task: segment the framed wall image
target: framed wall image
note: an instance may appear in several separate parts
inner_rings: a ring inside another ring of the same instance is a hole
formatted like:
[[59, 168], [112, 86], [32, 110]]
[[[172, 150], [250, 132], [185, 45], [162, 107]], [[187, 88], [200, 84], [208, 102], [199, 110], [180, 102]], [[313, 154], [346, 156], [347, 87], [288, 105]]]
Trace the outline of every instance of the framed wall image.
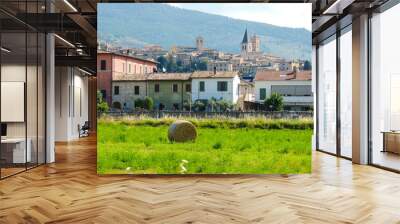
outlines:
[[[169, 4], [151, 3], [98, 3], [98, 36], [99, 49], [97, 53], [98, 78], [97, 167], [98, 174], [292, 174], [311, 172], [311, 143], [313, 128], [313, 102], [311, 74], [311, 4], [229, 3], [173, 3]], [[290, 18], [295, 18], [289, 23], [277, 25], [276, 21], [286, 21]]]
[[1, 82], [1, 122], [24, 122], [24, 117], [25, 87], [25, 82]]

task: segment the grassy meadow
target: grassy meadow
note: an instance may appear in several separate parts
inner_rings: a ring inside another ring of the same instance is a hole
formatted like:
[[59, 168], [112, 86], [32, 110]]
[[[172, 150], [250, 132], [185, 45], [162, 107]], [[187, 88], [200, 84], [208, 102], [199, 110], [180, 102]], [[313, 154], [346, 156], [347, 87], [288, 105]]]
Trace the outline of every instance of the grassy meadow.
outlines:
[[277, 173], [284, 174], [311, 173], [311, 146], [312, 120], [270, 120], [261, 118], [245, 119], [188, 119], [197, 126], [198, 136], [195, 142], [179, 143], [171, 143], [167, 137], [168, 125], [173, 122], [174, 118], [156, 119], [145, 118], [133, 119], [123, 119], [101, 118], [98, 122], [98, 162], [97, 169], [99, 174], [230, 174], [264, 174]]

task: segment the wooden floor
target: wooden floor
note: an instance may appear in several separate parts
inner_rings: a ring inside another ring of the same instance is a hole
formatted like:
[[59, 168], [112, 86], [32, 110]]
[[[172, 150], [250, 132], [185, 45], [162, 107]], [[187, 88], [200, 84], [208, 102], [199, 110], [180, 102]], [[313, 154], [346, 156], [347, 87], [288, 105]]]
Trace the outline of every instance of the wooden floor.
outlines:
[[348, 161], [321, 153], [314, 153], [313, 158], [313, 175], [292, 175], [288, 176], [276, 175], [209, 177], [148, 177], [116, 176], [99, 177], [96, 173], [96, 141], [93, 137], [81, 141], [57, 145], [56, 163], [40, 167], [4, 180], [0, 181], [0, 223], [149, 223], [298, 223], [400, 223], [400, 175], [372, 167], [353, 165]]

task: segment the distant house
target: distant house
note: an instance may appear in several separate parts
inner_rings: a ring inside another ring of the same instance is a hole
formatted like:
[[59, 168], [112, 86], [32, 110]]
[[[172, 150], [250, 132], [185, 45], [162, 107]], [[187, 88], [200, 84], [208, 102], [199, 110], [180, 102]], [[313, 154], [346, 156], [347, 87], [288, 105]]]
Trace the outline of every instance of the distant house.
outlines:
[[128, 110], [133, 109], [137, 106], [133, 103], [138, 99], [144, 99], [147, 94], [147, 75], [143, 74], [138, 74], [131, 76], [117, 76], [112, 82], [112, 102], [115, 104], [120, 104], [122, 109]]
[[198, 71], [193, 73], [191, 77], [192, 79], [192, 101], [201, 100], [209, 100], [212, 98], [225, 100], [234, 104], [237, 103], [239, 96], [239, 86], [240, 80], [238, 72], [228, 72]]
[[285, 107], [291, 110], [303, 110], [312, 107], [313, 103], [311, 75], [311, 71], [257, 71], [254, 81], [255, 83], [255, 97], [256, 101], [261, 103], [265, 101], [272, 93], [277, 93], [283, 96], [284, 102]]
[[120, 80], [124, 79], [127, 80], [136, 76], [136, 75], [149, 74], [153, 73], [157, 67], [157, 62], [149, 59], [145, 59], [133, 56], [110, 52], [98, 51], [97, 56], [97, 69], [98, 89], [101, 93], [106, 101], [111, 107], [112, 103], [112, 91], [114, 91], [112, 84], [112, 80]]
[[147, 96], [151, 97], [154, 101], [155, 109], [164, 110], [184, 110], [184, 104], [189, 102], [192, 88], [190, 78], [191, 73], [154, 73], [147, 76]]
[[216, 60], [212, 60], [207, 63], [207, 70], [210, 71], [214, 71], [215, 68], [217, 72], [225, 71], [233, 71], [233, 64], [231, 62], [227, 61]]

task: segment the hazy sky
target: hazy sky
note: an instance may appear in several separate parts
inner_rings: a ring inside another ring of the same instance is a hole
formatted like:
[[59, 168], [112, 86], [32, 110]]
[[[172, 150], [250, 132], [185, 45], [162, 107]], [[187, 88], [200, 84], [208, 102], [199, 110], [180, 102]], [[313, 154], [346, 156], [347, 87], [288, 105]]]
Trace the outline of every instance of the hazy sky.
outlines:
[[304, 28], [311, 31], [311, 20], [312, 16], [311, 9], [311, 3], [169, 3], [167, 4], [181, 8], [194, 10], [214, 14], [226, 16], [233, 18], [266, 23], [281, 26], [297, 28]]

